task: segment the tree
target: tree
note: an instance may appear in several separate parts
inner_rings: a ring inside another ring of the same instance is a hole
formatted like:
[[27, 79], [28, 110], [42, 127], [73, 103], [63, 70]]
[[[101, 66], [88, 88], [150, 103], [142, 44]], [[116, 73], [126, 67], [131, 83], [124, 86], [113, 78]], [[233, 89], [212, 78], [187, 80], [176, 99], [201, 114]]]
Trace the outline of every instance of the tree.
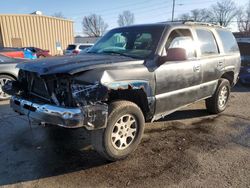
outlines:
[[132, 12], [128, 11], [123, 11], [123, 12], [121, 15], [120, 13], [118, 17], [118, 21], [117, 21], [119, 26], [121, 27], [124, 26], [128, 26], [133, 24], [135, 19], [134, 18], [134, 14]]
[[191, 20], [201, 22], [206, 22], [211, 23], [218, 24], [222, 26], [227, 27], [237, 15], [239, 11], [239, 10], [236, 5], [232, 0], [222, 0], [218, 2], [210, 7], [206, 9], [195, 9], [193, 10], [189, 13], [182, 14], [180, 17], [181, 20]]
[[105, 23], [103, 19], [100, 15], [92, 14], [88, 16], [86, 16], [84, 17], [82, 23], [83, 28], [83, 32], [89, 36], [94, 37], [99, 37], [103, 35], [106, 31], [108, 27], [108, 24]]
[[247, 7], [246, 5], [246, 8], [242, 8], [241, 11], [240, 10], [237, 17], [238, 27], [239, 31], [242, 32], [250, 32], [250, 0]]
[[210, 15], [210, 11], [207, 9], [193, 9], [195, 10], [191, 10], [190, 13], [185, 13], [180, 16], [179, 19], [184, 21], [189, 20], [191, 20], [197, 22], [211, 22], [212, 19]]
[[52, 17], [54, 17], [66, 19], [66, 18], [63, 14], [62, 12], [57, 12], [53, 14]]
[[211, 17], [213, 18], [213, 22], [218, 23], [222, 26], [227, 27], [236, 16], [238, 12], [238, 9], [235, 3], [231, 0], [223, 0], [219, 2], [218, 2], [214, 5], [212, 5], [210, 13], [211, 13]]

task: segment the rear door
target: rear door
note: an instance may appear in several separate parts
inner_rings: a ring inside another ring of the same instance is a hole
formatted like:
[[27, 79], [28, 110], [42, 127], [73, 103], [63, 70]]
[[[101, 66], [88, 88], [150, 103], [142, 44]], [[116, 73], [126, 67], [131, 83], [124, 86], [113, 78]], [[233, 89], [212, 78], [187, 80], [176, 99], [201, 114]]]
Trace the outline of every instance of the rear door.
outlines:
[[221, 75], [226, 72], [229, 72], [234, 73], [234, 85], [236, 82], [239, 74], [241, 63], [240, 59], [240, 55], [239, 48], [237, 42], [235, 38], [231, 32], [227, 30], [222, 28], [217, 28], [216, 31], [218, 35], [218, 40], [220, 40], [222, 45], [224, 58], [225, 58], [225, 62], [223, 66], [223, 71], [220, 72], [220, 76]]
[[198, 46], [198, 58], [201, 64], [202, 74], [202, 81], [198, 95], [199, 99], [206, 98], [212, 96], [216, 89], [220, 72], [221, 68], [222, 69], [225, 62], [224, 58], [220, 53], [217, 42], [215, 36], [213, 32], [207, 28], [199, 28], [195, 29], [196, 33], [195, 32]]

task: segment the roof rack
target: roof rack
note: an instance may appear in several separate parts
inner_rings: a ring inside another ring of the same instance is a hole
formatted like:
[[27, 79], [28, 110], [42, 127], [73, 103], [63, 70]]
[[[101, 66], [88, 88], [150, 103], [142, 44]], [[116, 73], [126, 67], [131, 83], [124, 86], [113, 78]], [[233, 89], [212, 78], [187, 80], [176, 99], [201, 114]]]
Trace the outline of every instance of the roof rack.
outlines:
[[183, 21], [177, 20], [175, 21], [168, 21], [158, 22], [156, 23], [163, 24], [170, 24], [168, 23], [175, 24], [183, 24]]
[[197, 22], [189, 20], [185, 21], [183, 21], [183, 24], [192, 25], [197, 25], [206, 26], [215, 27], [224, 28], [224, 27], [217, 24], [208, 23], [204, 22]]
[[169, 21], [159, 22], [157, 23], [164, 24], [180, 24], [193, 25], [208, 26], [213, 27], [226, 28], [217, 24], [208, 23], [204, 22], [199, 22], [192, 20], [175, 20], [173, 21]]

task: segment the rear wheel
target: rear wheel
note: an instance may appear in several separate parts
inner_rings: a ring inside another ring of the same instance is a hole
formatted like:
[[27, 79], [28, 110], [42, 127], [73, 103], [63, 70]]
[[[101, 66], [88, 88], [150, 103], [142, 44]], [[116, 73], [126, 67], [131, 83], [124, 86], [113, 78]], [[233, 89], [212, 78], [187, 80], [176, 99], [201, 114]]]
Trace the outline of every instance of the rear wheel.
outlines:
[[217, 114], [223, 112], [226, 108], [229, 99], [230, 93], [230, 84], [228, 80], [226, 79], [220, 79], [218, 85], [218, 86], [214, 94], [211, 98], [206, 99], [206, 105], [207, 109], [210, 113]]
[[96, 150], [98, 152], [108, 160], [113, 161], [124, 159], [136, 149], [140, 142], [143, 134], [145, 121], [143, 114], [140, 108], [135, 104], [131, 102], [127, 101], [117, 101], [109, 104], [109, 112], [108, 121], [106, 129], [97, 130], [92, 132], [92, 144]]
[[10, 95], [7, 94], [3, 92], [2, 87], [9, 81], [14, 80], [15, 79], [7, 75], [0, 75], [0, 101], [2, 100], [6, 100], [10, 99]]

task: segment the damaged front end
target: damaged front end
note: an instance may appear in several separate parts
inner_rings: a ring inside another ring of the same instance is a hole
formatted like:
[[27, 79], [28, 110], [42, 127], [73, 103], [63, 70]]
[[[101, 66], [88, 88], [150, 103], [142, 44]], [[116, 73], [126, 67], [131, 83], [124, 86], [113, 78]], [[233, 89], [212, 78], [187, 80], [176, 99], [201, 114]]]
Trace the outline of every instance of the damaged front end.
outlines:
[[3, 90], [7, 93], [13, 95], [11, 101], [11, 107], [17, 112], [23, 115], [27, 115], [34, 123], [56, 125], [67, 128], [75, 128], [84, 127], [89, 130], [105, 128], [107, 123], [108, 109], [106, 102], [108, 99], [108, 89], [97, 82], [93, 84], [78, 80], [73, 76], [65, 74], [59, 75], [52, 75], [40, 76], [35, 73], [22, 70], [20, 70], [17, 81], [10, 82], [3, 87]]

